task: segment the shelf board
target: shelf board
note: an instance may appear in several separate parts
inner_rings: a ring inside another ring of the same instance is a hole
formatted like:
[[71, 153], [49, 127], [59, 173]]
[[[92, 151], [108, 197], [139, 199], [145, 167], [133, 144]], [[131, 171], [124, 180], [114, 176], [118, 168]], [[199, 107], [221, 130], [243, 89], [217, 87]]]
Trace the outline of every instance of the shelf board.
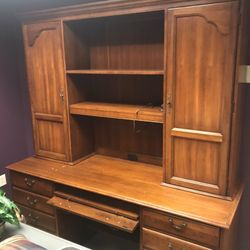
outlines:
[[164, 114], [160, 107], [151, 107], [138, 105], [116, 104], [109, 103], [89, 102], [84, 102], [70, 105], [70, 114], [81, 115], [111, 118], [117, 119], [141, 121], [159, 123], [163, 123]]
[[78, 75], [84, 74], [89, 75], [127, 75], [163, 75], [165, 71], [161, 70], [103, 70], [99, 69], [101, 70], [66, 70], [67, 74]]

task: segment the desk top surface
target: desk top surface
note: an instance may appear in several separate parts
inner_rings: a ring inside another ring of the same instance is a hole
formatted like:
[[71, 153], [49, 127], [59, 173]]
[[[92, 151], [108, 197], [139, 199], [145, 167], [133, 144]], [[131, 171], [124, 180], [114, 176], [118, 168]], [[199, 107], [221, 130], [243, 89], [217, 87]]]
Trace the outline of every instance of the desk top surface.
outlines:
[[161, 168], [153, 165], [129, 161], [100, 155], [95, 155], [73, 166], [32, 157], [20, 161], [9, 166], [8, 169], [22, 173], [28, 174], [68, 186], [133, 203], [141, 206], [153, 208], [158, 210], [185, 217], [219, 227], [228, 229], [232, 222], [235, 214], [242, 194], [242, 190], [239, 191], [233, 201], [230, 201], [180, 190], [160, 185], [162, 178], [162, 172]]

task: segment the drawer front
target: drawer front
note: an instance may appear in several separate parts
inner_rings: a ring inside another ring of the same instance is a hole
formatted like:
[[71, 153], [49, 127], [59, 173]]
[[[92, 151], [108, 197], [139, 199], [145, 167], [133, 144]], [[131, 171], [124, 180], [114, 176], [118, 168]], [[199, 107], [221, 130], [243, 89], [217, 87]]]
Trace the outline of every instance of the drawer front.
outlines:
[[142, 229], [143, 249], [162, 250], [212, 250], [212, 249], [197, 245], [174, 237], [151, 230], [144, 228]]
[[44, 180], [34, 177], [28, 175], [15, 172], [11, 171], [11, 177], [12, 185], [24, 189], [41, 194], [46, 196], [51, 197], [53, 196], [53, 192], [54, 188], [53, 189], [53, 184], [45, 180]]
[[54, 208], [48, 204], [47, 205], [47, 200], [48, 202], [49, 198], [36, 194], [21, 190], [22, 189], [17, 188], [13, 188], [13, 200], [18, 203], [31, 208], [42, 211], [42, 212], [47, 213], [53, 215], [55, 214]]
[[56, 232], [56, 222], [55, 217], [50, 216], [34, 210], [30, 208], [25, 207], [19, 204], [18, 205], [26, 220], [27, 224], [31, 225], [38, 228], [49, 232], [55, 234]]
[[220, 232], [218, 228], [201, 223], [173, 216], [169, 214], [162, 213], [153, 211], [149, 209], [143, 209], [142, 216], [143, 226], [158, 230], [165, 233], [175, 234], [175, 235], [183, 237], [190, 240], [196, 241], [200, 243], [215, 247], [219, 247], [219, 236]]

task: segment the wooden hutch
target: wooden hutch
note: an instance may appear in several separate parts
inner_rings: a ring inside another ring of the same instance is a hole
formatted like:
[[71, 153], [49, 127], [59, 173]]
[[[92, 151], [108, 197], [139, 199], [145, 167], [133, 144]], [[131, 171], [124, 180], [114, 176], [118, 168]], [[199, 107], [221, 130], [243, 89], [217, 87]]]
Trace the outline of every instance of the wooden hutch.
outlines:
[[[24, 40], [31, 103], [35, 149], [36, 155], [9, 166], [13, 191], [13, 198], [19, 205], [30, 224], [95, 249], [95, 242], [100, 242], [96, 232], [103, 232], [112, 236], [108, 243], [115, 237], [120, 240], [116, 249], [187, 250], [235, 250], [238, 207], [243, 190], [239, 176], [239, 152], [240, 124], [244, 91], [238, 82], [239, 68], [246, 62], [246, 30], [250, 6], [249, 1], [207, 0], [110, 0], [28, 13], [22, 16]], [[130, 246], [125, 248], [124, 242]]]

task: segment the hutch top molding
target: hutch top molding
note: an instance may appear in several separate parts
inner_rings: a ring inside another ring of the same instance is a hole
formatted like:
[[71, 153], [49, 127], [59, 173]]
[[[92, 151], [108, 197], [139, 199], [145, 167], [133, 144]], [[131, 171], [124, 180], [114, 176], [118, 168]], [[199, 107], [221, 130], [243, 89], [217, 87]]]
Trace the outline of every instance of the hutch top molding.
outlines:
[[49, 9], [35, 11], [22, 13], [19, 15], [21, 20], [24, 22], [29, 22], [33, 20], [40, 20], [44, 19], [55, 20], [61, 19], [62, 20], [75, 20], [79, 19], [92, 18], [104, 16], [112, 16], [133, 13], [148, 12], [162, 10], [167, 9], [172, 7], [185, 6], [189, 6], [207, 4], [217, 3], [222, 2], [231, 2], [231, 0], [171, 0], [135, 0], [131, 1], [125, 0], [107, 0], [105, 1], [97, 1], [69, 6]]

